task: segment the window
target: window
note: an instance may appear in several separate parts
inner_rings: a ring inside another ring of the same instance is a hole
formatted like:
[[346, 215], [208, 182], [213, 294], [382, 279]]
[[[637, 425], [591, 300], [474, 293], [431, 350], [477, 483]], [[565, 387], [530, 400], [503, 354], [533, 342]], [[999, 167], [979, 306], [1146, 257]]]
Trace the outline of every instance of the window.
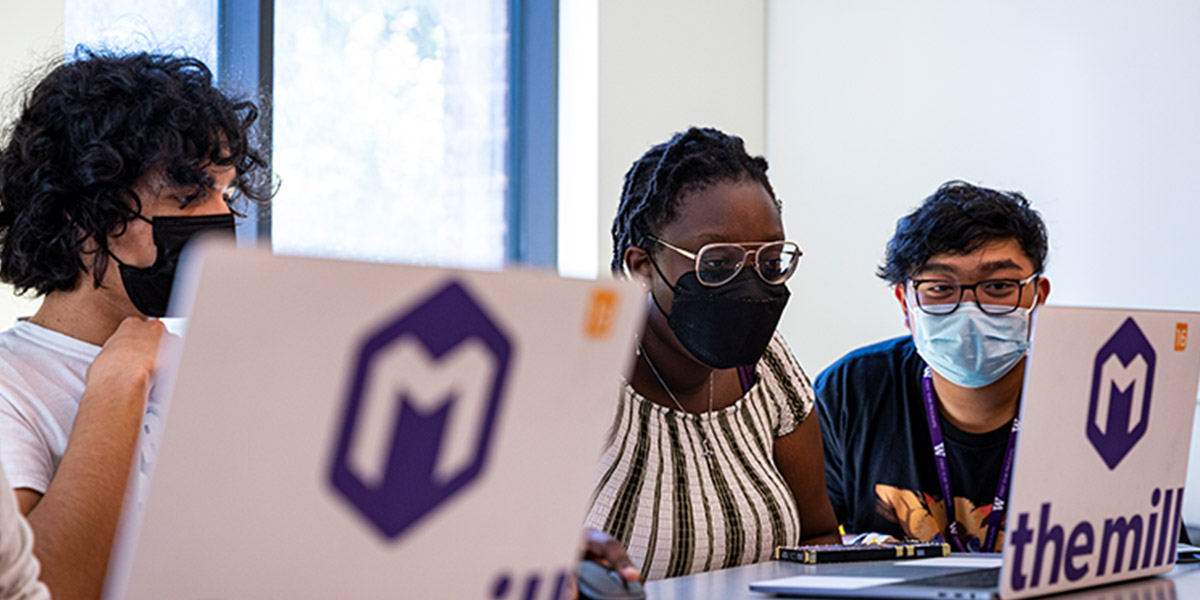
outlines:
[[267, 76], [263, 125], [271, 131], [273, 169], [281, 187], [271, 210], [245, 233], [267, 237], [279, 253], [477, 268], [497, 268], [511, 261], [553, 265], [556, 245], [555, 168], [556, 0], [214, 0], [66, 0], [66, 46], [70, 52], [80, 43], [99, 48], [187, 53], [202, 59], [225, 81], [242, 89]]
[[67, 55], [73, 53], [77, 45], [82, 44], [94, 49], [107, 49], [115, 51], [152, 50], [166, 52], [181, 52], [200, 59], [215, 71], [217, 62], [217, 0], [107, 0], [101, 3], [90, 0], [66, 0], [64, 16], [64, 38]]
[[457, 0], [345, 0], [337, 2], [298, 0], [275, 6], [274, 169], [283, 184], [272, 208], [272, 244], [277, 252], [482, 268], [500, 267], [505, 261], [508, 40], [507, 3]]

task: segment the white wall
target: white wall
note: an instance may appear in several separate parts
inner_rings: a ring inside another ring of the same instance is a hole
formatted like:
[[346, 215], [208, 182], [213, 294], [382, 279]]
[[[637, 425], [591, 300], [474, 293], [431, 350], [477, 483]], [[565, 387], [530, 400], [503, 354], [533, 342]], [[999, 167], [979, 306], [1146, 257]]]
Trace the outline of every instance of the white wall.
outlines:
[[[765, 29], [764, 0], [599, 0], [598, 141], [597, 174], [598, 188], [598, 272], [607, 275], [612, 254], [610, 229], [620, 198], [624, 173], [647, 149], [692, 125], [714, 127], [742, 137], [751, 153], [764, 152]], [[571, 181], [560, 182], [560, 194], [572, 194]]]
[[595, 279], [599, 271], [600, 240], [598, 224], [599, 204], [598, 184], [599, 174], [599, 0], [571, 0], [559, 4], [558, 143], [558, 268], [559, 275]]
[[[63, 54], [63, 41], [64, 3], [59, 1], [0, 0], [0, 124], [0, 140], [6, 140], [8, 127], [16, 116], [22, 95], [28, 91], [31, 84], [30, 77], [36, 78], [44, 72], [44, 67]], [[0, 285], [0, 329], [7, 328], [18, 316], [32, 315], [40, 301], [13, 296], [10, 286]]]
[[785, 200], [785, 226], [807, 251], [783, 327], [800, 359], [813, 375], [845, 351], [904, 331], [897, 305], [885, 285], [873, 275], [897, 220], [947, 179], [961, 178], [992, 187], [1022, 190], [1047, 220], [1051, 242], [1048, 274], [1053, 284], [1051, 303], [1200, 309], [1200, 146], [1200, 37], [1195, 35], [1200, 3], [1096, 0], [924, 1], [767, 0], [767, 155], [773, 165], [773, 182]]
[[[1200, 306], [1200, 237], [1193, 233], [1200, 210], [1193, 199], [1200, 187], [1192, 141], [1198, 138], [1200, 42], [1188, 29], [1200, 19], [1200, 5], [1184, 2], [1145, 3], [1080, 0], [994, 3], [783, 0], [585, 0], [584, 28], [591, 27], [599, 51], [584, 50], [576, 86], [594, 86], [598, 101], [571, 118], [597, 141], [589, 148], [567, 141], [560, 152], [583, 154], [582, 177], [562, 176], [559, 190], [565, 202], [583, 202], [584, 229], [595, 206], [595, 227], [579, 243], [595, 244], [596, 271], [606, 273], [611, 251], [609, 230], [626, 168], [649, 146], [692, 124], [713, 125], [744, 137], [752, 153], [766, 151], [775, 187], [783, 199], [789, 236], [801, 242], [807, 252], [783, 326], [798, 355], [813, 374], [846, 350], [903, 331], [890, 293], [872, 274], [897, 219], [946, 179], [957, 177], [1026, 192], [1050, 222], [1052, 245], [1050, 269], [1056, 303], [1189, 307]], [[61, 49], [62, 4], [0, 0], [0, 87], [10, 91], [14, 75], [52, 58]], [[30, 310], [0, 290], [0, 323]], [[9, 95], [0, 110], [14, 106]]]

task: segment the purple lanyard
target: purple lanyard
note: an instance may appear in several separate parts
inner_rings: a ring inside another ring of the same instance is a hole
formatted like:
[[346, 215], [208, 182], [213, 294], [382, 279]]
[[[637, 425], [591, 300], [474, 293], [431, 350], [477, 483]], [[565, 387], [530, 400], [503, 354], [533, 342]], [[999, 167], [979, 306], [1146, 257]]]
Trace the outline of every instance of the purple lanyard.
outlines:
[[[956, 519], [956, 512], [950, 478], [949, 467], [930, 368], [925, 366], [922, 383], [927, 421], [933, 448], [933, 452], [948, 523], [948, 536], [956, 551], [963, 552], [971, 551], [962, 540], [959, 523]], [[1014, 416], [1013, 422], [991, 511], [987, 519], [987, 534], [983, 545], [978, 551], [994, 551], [998, 535], [1006, 510], [1006, 500], [1011, 482], [1016, 443], [1019, 430], [1019, 417]]]

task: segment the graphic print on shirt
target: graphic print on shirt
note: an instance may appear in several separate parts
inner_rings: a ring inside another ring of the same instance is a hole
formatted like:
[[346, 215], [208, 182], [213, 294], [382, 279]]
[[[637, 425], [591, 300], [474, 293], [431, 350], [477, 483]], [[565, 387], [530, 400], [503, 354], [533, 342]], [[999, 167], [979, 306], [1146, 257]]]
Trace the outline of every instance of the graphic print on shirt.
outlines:
[[386, 539], [394, 539], [472, 483], [482, 474], [500, 411], [513, 348], [511, 340], [459, 282], [452, 281], [424, 300], [365, 334], [351, 376], [329, 481], [335, 490]]
[[[899, 488], [879, 483], [875, 486], [876, 498], [876, 508], [879, 515], [902, 528], [906, 538], [924, 541], [944, 541], [943, 533], [947, 527], [945, 506], [942, 499], [923, 492]], [[955, 496], [955, 508], [968, 548], [974, 551], [979, 551], [987, 532], [987, 520], [993, 509], [991, 504], [976, 506], [970, 499]], [[1003, 547], [1003, 527], [998, 535], [996, 549]]]

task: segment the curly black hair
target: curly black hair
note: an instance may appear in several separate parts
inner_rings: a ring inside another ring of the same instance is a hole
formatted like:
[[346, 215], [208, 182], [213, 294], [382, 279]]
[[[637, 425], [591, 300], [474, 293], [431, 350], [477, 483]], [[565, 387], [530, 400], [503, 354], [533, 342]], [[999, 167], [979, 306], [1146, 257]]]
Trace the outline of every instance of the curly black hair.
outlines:
[[1020, 192], [994, 190], [953, 179], [943, 184], [915, 210], [898, 221], [895, 234], [887, 245], [885, 262], [878, 269], [876, 275], [893, 285], [901, 284], [918, 271], [935, 255], [943, 253], [970, 253], [993, 241], [1015, 239], [1032, 263], [1036, 273], [1044, 272], [1048, 251], [1048, 234], [1041, 216]]
[[769, 165], [763, 156], [752, 157], [748, 154], [740, 137], [728, 135], [716, 129], [691, 127], [687, 131], [675, 134], [669, 141], [654, 146], [634, 162], [626, 174], [619, 207], [612, 226], [613, 252], [611, 267], [614, 274], [621, 274], [625, 251], [631, 246], [645, 247], [646, 236], [655, 235], [673, 219], [680, 199], [684, 196], [720, 182], [754, 181], [762, 185], [773, 200], [780, 206], [766, 173]]
[[205, 168], [211, 164], [236, 167], [235, 202], [268, 203], [272, 192], [265, 155], [250, 132], [259, 112], [254, 102], [230, 96], [215, 87], [211, 70], [194, 58], [149, 53], [115, 54], [78, 48], [72, 59], [54, 69], [38, 83], [24, 103], [0, 155], [0, 280], [13, 285], [18, 295], [33, 290], [39, 295], [74, 289], [82, 272], [90, 272], [99, 288], [108, 262], [108, 237], [120, 235], [129, 221], [141, 212], [141, 201], [132, 190], [133, 183], [151, 169], [161, 169], [170, 184], [183, 187], [212, 185]]

